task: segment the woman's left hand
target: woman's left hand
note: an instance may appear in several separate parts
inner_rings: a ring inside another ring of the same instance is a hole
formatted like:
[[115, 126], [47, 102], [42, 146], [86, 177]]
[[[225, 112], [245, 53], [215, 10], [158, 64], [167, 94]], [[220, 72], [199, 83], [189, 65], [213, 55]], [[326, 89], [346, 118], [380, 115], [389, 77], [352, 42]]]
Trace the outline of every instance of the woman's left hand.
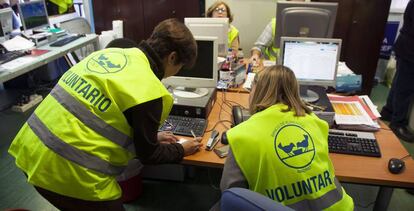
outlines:
[[171, 143], [175, 143], [179, 140], [172, 132], [168, 131], [161, 131], [163, 132], [158, 132], [157, 137], [158, 141], [161, 143], [167, 144]]

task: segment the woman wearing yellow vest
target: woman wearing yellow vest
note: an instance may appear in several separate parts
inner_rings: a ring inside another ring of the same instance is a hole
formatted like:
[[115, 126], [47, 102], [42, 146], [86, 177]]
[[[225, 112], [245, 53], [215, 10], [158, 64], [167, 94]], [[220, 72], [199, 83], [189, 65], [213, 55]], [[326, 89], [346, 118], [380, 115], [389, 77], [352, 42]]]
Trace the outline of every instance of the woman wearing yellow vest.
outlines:
[[115, 178], [123, 172], [130, 159], [137, 157], [144, 163], [178, 163], [185, 156], [196, 152], [200, 146], [199, 138], [180, 144], [176, 143], [177, 137], [167, 133], [157, 133], [159, 126], [167, 117], [173, 104], [173, 98], [159, 80], [175, 74], [184, 66], [191, 66], [195, 62], [197, 51], [196, 43], [191, 33], [185, 25], [174, 19], [169, 19], [160, 23], [155, 29], [149, 39], [140, 43], [138, 47], [124, 49], [118, 48], [110, 48], [93, 53], [65, 73], [51, 92], [37, 108], [16, 136], [9, 149], [9, 153], [15, 157], [17, 166], [25, 172], [29, 183], [33, 184], [38, 192], [60, 210], [124, 210], [120, 199], [121, 190]]
[[264, 195], [275, 201], [297, 210], [353, 210], [354, 206], [352, 198], [348, 196], [335, 176], [334, 169], [328, 154], [328, 124], [319, 118], [309, 110], [299, 97], [298, 84], [292, 70], [283, 66], [271, 66], [258, 73], [253, 83], [249, 101], [249, 108], [252, 116], [246, 121], [229, 130], [226, 134], [230, 146], [230, 150], [224, 168], [221, 183], [222, 191], [231, 187], [243, 187]]
[[[254, 44], [254, 46], [251, 50], [251, 56], [250, 61], [251, 63], [255, 63], [262, 57], [267, 60], [276, 61], [279, 53], [279, 48], [274, 47], [274, 42], [276, 31], [276, 18], [272, 18], [260, 35]], [[289, 1], [306, 1], [304, 0], [286, 0]]]
[[221, 18], [228, 18], [229, 20], [228, 42], [228, 47], [233, 49], [232, 51], [236, 56], [240, 45], [239, 34], [239, 33], [238, 29], [231, 24], [233, 20], [233, 15], [231, 12], [230, 8], [225, 2], [221, 1], [217, 1], [211, 5], [208, 9], [206, 13], [206, 17]]

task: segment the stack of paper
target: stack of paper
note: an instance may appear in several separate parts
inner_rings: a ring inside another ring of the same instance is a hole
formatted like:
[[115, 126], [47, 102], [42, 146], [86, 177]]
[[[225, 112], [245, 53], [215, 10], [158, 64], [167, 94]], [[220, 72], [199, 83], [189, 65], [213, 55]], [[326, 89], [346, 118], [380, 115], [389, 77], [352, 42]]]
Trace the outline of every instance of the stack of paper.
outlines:
[[380, 127], [377, 120], [380, 116], [376, 109], [376, 108], [369, 98], [368, 96], [347, 96], [327, 95], [334, 109], [335, 113], [335, 121], [339, 129], [353, 130], [372, 131], [376, 131], [380, 129]]

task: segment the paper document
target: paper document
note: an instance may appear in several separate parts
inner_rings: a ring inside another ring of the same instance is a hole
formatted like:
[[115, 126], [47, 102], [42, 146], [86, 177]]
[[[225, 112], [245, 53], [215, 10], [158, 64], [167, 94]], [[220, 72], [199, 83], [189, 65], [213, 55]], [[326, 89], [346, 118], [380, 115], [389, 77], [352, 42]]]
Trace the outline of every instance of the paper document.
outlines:
[[334, 109], [335, 113], [335, 121], [338, 126], [345, 128], [359, 130], [368, 130], [368, 128], [375, 130], [380, 128], [379, 124], [375, 121], [378, 117], [375, 115], [373, 113], [367, 105], [357, 96], [344, 97], [342, 96], [328, 95], [330, 101]]
[[1, 44], [9, 51], [13, 51], [26, 50], [32, 48], [35, 44], [31, 41], [24, 38], [20, 36], [17, 36], [12, 39], [6, 41]]

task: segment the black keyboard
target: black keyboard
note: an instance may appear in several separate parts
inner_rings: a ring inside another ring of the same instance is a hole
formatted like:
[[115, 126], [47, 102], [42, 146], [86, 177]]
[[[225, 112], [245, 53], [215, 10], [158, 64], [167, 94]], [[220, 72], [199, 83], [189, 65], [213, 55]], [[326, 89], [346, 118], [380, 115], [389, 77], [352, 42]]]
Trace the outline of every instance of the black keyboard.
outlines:
[[376, 139], [373, 133], [366, 132], [338, 130], [332, 130], [332, 128], [329, 132], [328, 139], [329, 152], [336, 153], [357, 155], [375, 157], [381, 157], [380, 149]]
[[50, 45], [50, 46], [55, 47], [60, 47], [65, 45], [78, 39], [83, 36], [85, 35], [72, 35], [70, 36], [65, 37], [61, 39], [60, 39], [57, 41], [51, 44]]
[[23, 56], [27, 55], [27, 53], [20, 51], [10, 51], [12, 52], [0, 53], [0, 64], [2, 64], [10, 61]]
[[197, 136], [203, 136], [204, 133], [207, 126], [207, 120], [200, 118], [184, 117], [180, 116], [176, 116], [170, 115], [164, 123], [159, 130], [160, 131], [170, 131], [177, 135], [188, 136], [192, 137], [193, 136], [191, 132], [192, 129], [194, 133]]

